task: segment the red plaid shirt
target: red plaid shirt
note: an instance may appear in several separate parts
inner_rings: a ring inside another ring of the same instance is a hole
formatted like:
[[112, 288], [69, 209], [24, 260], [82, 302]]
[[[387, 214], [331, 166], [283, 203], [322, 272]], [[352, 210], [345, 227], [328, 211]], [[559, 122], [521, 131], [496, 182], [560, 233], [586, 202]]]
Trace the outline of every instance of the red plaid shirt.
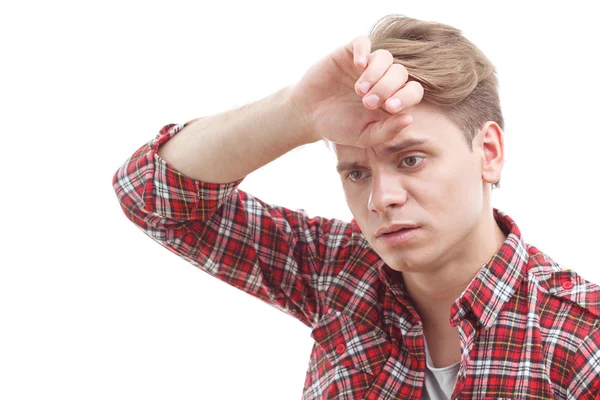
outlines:
[[[168, 125], [161, 130], [157, 138], [136, 151], [114, 175], [114, 187], [126, 216], [158, 243], [208, 273], [295, 317], [310, 327], [315, 341], [305, 382], [303, 399], [421, 399], [426, 365], [422, 324], [404, 288], [401, 274], [390, 269], [371, 248], [356, 223], [324, 218], [309, 218], [305, 213], [267, 204], [236, 188], [241, 181], [225, 184], [205, 183], [190, 179], [169, 166], [157, 154], [157, 149], [185, 125]], [[502, 246], [481, 269], [452, 307], [450, 325], [458, 327], [462, 349], [460, 368], [452, 399], [518, 398], [523, 399], [600, 399], [600, 289], [572, 271], [565, 270], [538, 249], [525, 243], [515, 222], [501, 211], [494, 209], [495, 220], [508, 236]]]

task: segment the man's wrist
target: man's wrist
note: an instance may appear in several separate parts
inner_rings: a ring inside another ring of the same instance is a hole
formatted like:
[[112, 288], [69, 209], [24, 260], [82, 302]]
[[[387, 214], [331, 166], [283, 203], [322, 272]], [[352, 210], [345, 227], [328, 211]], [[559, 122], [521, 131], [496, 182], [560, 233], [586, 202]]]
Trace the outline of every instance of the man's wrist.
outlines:
[[303, 144], [310, 144], [322, 140], [322, 137], [316, 133], [312, 120], [308, 114], [301, 109], [293, 97], [293, 86], [290, 86], [283, 89], [282, 93], [285, 97], [284, 101], [290, 113], [290, 118], [295, 121], [293, 124], [299, 140]]

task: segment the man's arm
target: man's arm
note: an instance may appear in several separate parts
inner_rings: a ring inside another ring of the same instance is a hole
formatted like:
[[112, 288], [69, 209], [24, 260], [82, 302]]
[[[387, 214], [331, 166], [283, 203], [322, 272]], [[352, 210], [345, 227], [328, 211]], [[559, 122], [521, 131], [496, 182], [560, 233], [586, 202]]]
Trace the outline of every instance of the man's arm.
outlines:
[[283, 89], [264, 99], [216, 116], [202, 118], [190, 124], [159, 150], [159, 156], [186, 176], [206, 182], [226, 183], [238, 180], [296, 147], [326, 138], [335, 143], [360, 147], [369, 147], [391, 139], [412, 122], [412, 118], [401, 111], [421, 101], [423, 89], [416, 81], [408, 82], [408, 73], [404, 67], [396, 63], [388, 51], [380, 50], [370, 53], [371, 43], [367, 37], [359, 37], [325, 57], [313, 66], [296, 85]]
[[241, 180], [225, 184], [209, 183], [187, 177], [164, 161], [158, 154], [159, 147], [181, 133], [183, 126], [169, 125], [162, 129], [156, 139], [138, 149], [117, 171], [113, 179], [113, 185], [125, 215], [146, 234], [173, 253], [213, 276], [295, 317], [310, 327], [321, 317], [320, 297], [357, 248], [366, 248], [355, 224], [334, 219], [310, 218], [303, 212], [267, 204], [237, 188]]
[[291, 88], [285, 88], [261, 100], [216, 116], [199, 119], [191, 123], [159, 149], [158, 155], [176, 169], [187, 176], [200, 181], [215, 183], [227, 183], [239, 180], [266, 164], [295, 148], [318, 140], [316, 136], [310, 132], [306, 121], [290, 99]]
[[[406, 83], [406, 72], [400, 65], [392, 66], [392, 55], [381, 50], [369, 55], [370, 43], [367, 38], [360, 38], [334, 52], [313, 66], [297, 84], [250, 105], [215, 116], [203, 118], [184, 126], [166, 126], [157, 138], [135, 152], [115, 174], [113, 184], [123, 210], [129, 219], [161, 245], [208, 273], [293, 315], [311, 327], [320, 317], [319, 298], [358, 249], [369, 248], [355, 223], [319, 218], [309, 218], [306, 214], [267, 204], [236, 188], [242, 179], [251, 172], [297, 146], [326, 138], [337, 143], [367, 147], [392, 138], [412, 120], [400, 110], [419, 102], [423, 89], [414, 82]], [[393, 99], [399, 100], [403, 106], [395, 109]], [[379, 100], [372, 103], [373, 95]]]

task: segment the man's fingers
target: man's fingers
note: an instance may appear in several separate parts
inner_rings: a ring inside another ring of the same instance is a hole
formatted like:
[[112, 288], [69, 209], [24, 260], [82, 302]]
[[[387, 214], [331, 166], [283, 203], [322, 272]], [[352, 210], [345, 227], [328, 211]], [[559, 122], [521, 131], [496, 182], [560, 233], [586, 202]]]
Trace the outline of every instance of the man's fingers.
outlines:
[[362, 69], [366, 68], [371, 50], [371, 42], [368, 36], [360, 36], [356, 38], [349, 44], [350, 49], [351, 53], [352, 51], [354, 64], [358, 67]]
[[357, 147], [368, 148], [387, 142], [397, 137], [398, 134], [406, 127], [413, 123], [413, 117], [408, 114], [403, 113], [389, 117], [368, 126], [359, 138], [356, 144]]
[[408, 77], [408, 73], [406, 69], [403, 65], [397, 63], [393, 63], [384, 74], [363, 97], [363, 103], [366, 108], [373, 110], [385, 103], [391, 96], [397, 92], [406, 84]]
[[395, 114], [421, 102], [424, 94], [424, 90], [421, 84], [415, 81], [409, 81], [399, 90], [388, 98], [385, 102], [384, 106], [385, 110], [392, 114]]
[[383, 50], [377, 50], [370, 55], [367, 67], [363, 73], [356, 82], [355, 87], [356, 93], [363, 97], [384, 75], [393, 63], [393, 57], [389, 51]]

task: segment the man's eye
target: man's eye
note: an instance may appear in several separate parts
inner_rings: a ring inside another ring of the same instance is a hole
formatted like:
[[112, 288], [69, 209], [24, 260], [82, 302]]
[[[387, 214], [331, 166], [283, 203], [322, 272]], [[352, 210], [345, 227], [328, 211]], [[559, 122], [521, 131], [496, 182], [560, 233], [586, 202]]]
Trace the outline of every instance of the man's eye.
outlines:
[[415, 156], [411, 156], [403, 159], [401, 165], [403, 164], [408, 167], [414, 167], [418, 165], [422, 162], [423, 158], [424, 157]]
[[359, 180], [362, 176], [363, 171], [355, 170], [354, 171], [350, 171], [346, 176], [346, 178], [352, 182], [355, 182]]

